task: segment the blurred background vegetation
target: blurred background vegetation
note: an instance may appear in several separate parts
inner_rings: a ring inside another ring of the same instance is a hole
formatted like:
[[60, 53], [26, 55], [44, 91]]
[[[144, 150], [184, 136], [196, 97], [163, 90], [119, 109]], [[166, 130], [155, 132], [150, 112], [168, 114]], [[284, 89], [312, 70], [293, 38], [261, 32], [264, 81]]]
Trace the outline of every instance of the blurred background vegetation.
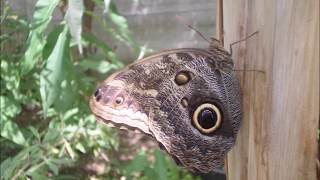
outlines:
[[[0, 37], [1, 51], [1, 118], [0, 122], [1, 134], [0, 140], [1, 146], [0, 160], [1, 164], [1, 179], [198, 179], [200, 178], [176, 166], [174, 162], [155, 147], [157, 146], [145, 136], [128, 132], [121, 132], [98, 123], [89, 110], [88, 99], [98, 83], [104, 79], [112, 72], [123, 67], [127, 62], [122, 54], [116, 53], [118, 47], [104, 40], [92, 31], [92, 24], [98, 24], [100, 32], [118, 44], [127, 47], [133, 59], [140, 58], [151, 50], [137, 42], [129, 28], [126, 18], [119, 14], [116, 4], [108, 0], [90, 0], [84, 2], [77, 0], [37, 0], [32, 12], [32, 19], [22, 15], [12, 9], [8, 1], [1, 0], [1, 15], [0, 19], [1, 33]], [[52, 17], [57, 12], [63, 16], [59, 21], [53, 22]], [[98, 6], [101, 10], [101, 15], [93, 12]]]

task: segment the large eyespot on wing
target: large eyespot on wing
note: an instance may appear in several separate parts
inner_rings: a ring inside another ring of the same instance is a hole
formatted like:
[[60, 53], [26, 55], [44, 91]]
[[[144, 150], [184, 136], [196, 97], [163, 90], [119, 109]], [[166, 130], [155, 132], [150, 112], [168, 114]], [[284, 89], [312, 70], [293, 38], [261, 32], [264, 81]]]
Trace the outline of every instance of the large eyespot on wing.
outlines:
[[209, 103], [204, 103], [197, 107], [197, 108], [194, 112], [192, 118], [192, 123], [195, 127], [197, 129], [202, 133], [204, 134], [208, 134], [212, 133], [220, 127], [222, 120], [222, 116], [219, 108], [213, 104]]

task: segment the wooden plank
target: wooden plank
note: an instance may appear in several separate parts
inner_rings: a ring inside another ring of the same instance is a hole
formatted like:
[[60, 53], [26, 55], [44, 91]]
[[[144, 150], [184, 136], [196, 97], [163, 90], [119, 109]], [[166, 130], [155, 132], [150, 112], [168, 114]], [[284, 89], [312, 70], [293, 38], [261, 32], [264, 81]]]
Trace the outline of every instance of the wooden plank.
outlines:
[[223, 0], [216, 0], [216, 34], [215, 38], [219, 40], [220, 40], [222, 45], [224, 44], [223, 35]]
[[313, 0], [302, 1], [298, 0], [275, 0], [271, 1], [243, 0], [224, 0], [224, 41], [227, 49], [230, 43], [243, 38], [255, 31], [259, 31], [258, 35], [242, 43], [235, 46], [233, 55], [238, 69], [253, 69], [262, 70], [266, 73], [246, 71], [238, 74], [241, 81], [243, 92], [244, 118], [235, 148], [228, 154], [228, 180], [251, 180], [284, 179], [297, 180], [306, 179], [311, 180], [316, 179], [316, 162], [318, 150], [318, 144], [317, 140], [319, 124], [319, 1]]

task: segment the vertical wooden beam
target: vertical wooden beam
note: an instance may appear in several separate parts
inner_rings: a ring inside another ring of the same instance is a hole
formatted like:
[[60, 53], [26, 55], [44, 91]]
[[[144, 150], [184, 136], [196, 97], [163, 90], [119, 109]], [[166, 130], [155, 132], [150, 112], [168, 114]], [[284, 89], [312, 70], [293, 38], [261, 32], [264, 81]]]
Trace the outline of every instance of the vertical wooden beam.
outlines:
[[233, 56], [237, 69], [255, 69], [265, 71], [262, 73], [249, 71], [238, 73], [242, 85], [244, 117], [241, 129], [235, 146], [228, 156], [228, 179], [233, 180], [282, 180], [286, 179], [295, 180], [307, 179], [312, 180], [317, 179], [316, 170], [317, 153], [319, 144], [317, 140], [319, 124], [319, 0], [272, 0], [268, 1], [248, 0], [224, 0], [223, 9], [224, 44], [227, 49], [230, 43], [245, 37], [251, 33], [258, 30], [258, 35], [234, 47]]
[[216, 39], [217, 39], [221, 41], [222, 45], [224, 44], [223, 35], [223, 0], [216, 0], [216, 37], [215, 35]]

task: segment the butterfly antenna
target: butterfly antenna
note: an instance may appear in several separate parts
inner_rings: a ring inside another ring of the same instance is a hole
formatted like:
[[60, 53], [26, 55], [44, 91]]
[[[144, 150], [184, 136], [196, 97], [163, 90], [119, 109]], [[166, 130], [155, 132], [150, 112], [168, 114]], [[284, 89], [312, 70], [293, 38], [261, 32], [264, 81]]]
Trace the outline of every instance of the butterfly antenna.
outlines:
[[245, 41], [252, 37], [253, 36], [259, 32], [257, 31], [255, 31], [255, 32], [251, 34], [243, 39], [236, 41], [230, 44], [229, 49], [231, 56], [232, 54], [232, 46], [239, 43], [243, 41]]
[[[232, 56], [232, 46], [237, 44], [243, 41], [246, 41], [247, 40], [258, 33], [258, 31], [255, 31], [255, 32], [251, 34], [243, 39], [237, 41], [230, 44], [229, 49], [230, 47], [230, 53]], [[233, 69], [233, 71], [237, 71], [252, 72], [256, 72], [265, 74], [265, 71], [252, 69]]]
[[202, 38], [210, 44], [212, 42], [208, 40], [200, 31], [195, 28], [189, 23], [188, 24], [187, 20], [182, 17], [183, 16], [176, 15], [176, 19], [180, 22], [184, 24], [186, 26], [194, 31]]

